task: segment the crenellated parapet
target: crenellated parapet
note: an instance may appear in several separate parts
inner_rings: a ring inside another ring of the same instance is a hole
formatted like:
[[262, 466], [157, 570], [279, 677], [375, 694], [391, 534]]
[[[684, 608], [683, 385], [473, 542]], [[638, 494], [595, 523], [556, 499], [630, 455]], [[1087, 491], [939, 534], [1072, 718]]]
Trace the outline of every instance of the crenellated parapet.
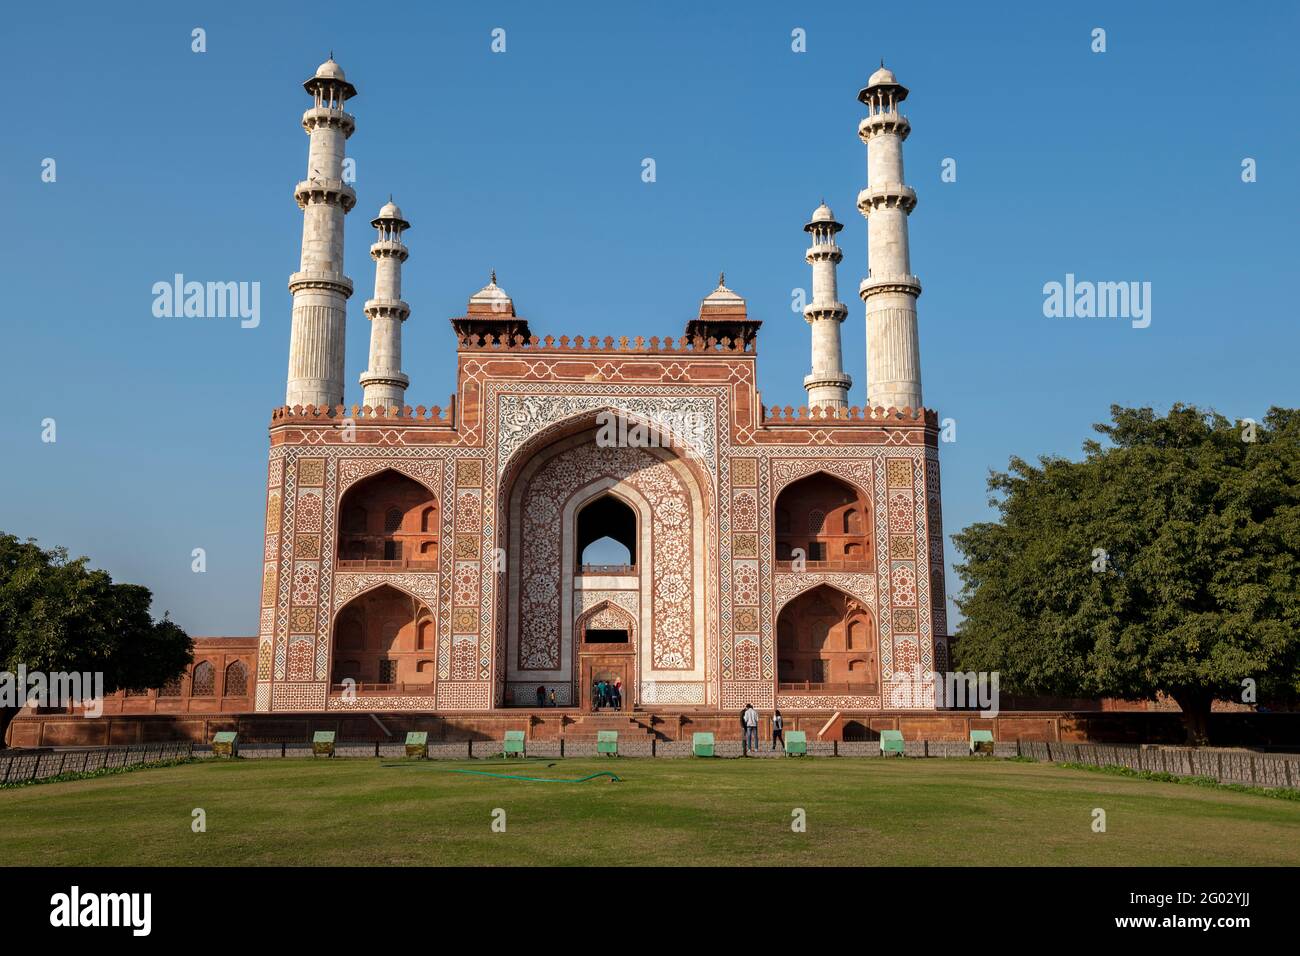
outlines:
[[458, 349], [462, 351], [539, 352], [607, 352], [647, 354], [724, 353], [755, 355], [756, 341], [734, 341], [729, 338], [722, 339], [684, 336], [672, 337], [617, 337], [577, 336], [572, 339], [565, 335], [556, 340], [553, 336], [516, 336], [471, 335], [458, 338]]
[[915, 422], [938, 427], [938, 415], [935, 410], [923, 408], [908, 408], [812, 406], [801, 406], [796, 409], [791, 406], [762, 408], [762, 424], [808, 423], [814, 421], [828, 421], [856, 423], [873, 426], [897, 422]]
[[271, 427], [281, 424], [309, 422], [318, 423], [356, 421], [392, 421], [450, 426], [454, 423], [455, 399], [453, 395], [448, 407], [434, 406], [426, 408], [422, 405], [414, 407], [410, 406], [373, 407], [366, 405], [306, 406], [283, 406], [272, 410]]

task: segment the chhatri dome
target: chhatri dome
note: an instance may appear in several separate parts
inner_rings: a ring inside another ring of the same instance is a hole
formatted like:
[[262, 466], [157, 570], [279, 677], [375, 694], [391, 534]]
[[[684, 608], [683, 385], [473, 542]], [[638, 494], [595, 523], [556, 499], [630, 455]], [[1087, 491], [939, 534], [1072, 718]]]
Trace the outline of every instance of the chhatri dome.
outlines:
[[339, 64], [331, 56], [329, 59], [320, 65], [315, 72], [315, 77], [325, 79], [346, 80], [345, 73]]
[[881, 67], [871, 75], [868, 82], [868, 86], [887, 85], [896, 85], [897, 81], [894, 73], [882, 64]]
[[496, 304], [506, 305], [512, 301], [509, 295], [497, 285], [495, 272], [493, 269], [489, 284], [470, 297], [470, 306], [486, 306], [490, 307]]
[[725, 286], [725, 274], [720, 272], [717, 288], [710, 293], [703, 301], [709, 304], [738, 303], [743, 303], [744, 299], [732, 290]]

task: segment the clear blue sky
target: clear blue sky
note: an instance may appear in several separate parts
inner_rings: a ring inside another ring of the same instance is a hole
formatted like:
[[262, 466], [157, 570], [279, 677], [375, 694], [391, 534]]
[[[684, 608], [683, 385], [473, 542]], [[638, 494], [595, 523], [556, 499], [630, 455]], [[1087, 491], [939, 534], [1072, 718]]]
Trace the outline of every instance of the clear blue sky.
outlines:
[[[1297, 402], [1296, 217], [1300, 202], [1295, 5], [979, 3], [662, 3], [381, 5], [317, 3], [21, 4], [8, 11], [0, 50], [9, 80], [3, 139], [3, 378], [10, 407], [0, 421], [0, 528], [83, 554], [121, 580], [143, 583], [191, 634], [255, 634], [269, 411], [283, 400], [290, 308], [286, 277], [297, 268], [302, 218], [290, 190], [305, 174], [307, 142], [298, 120], [308, 101], [300, 85], [331, 48], [356, 86], [358, 208], [348, 219], [347, 267], [359, 291], [349, 303], [348, 401], [358, 401], [369, 331], [360, 309], [373, 283], [368, 220], [392, 191], [413, 224], [404, 293], [414, 312], [404, 331], [411, 404], [444, 404], [455, 383], [449, 323], [493, 269], [538, 334], [678, 335], [722, 270], [762, 321], [758, 375], [765, 404], [801, 404], [809, 356], [807, 325], [790, 309], [791, 289], [809, 285], [801, 226], [823, 195], [844, 223], [841, 297], [851, 305], [843, 336], [855, 403], [865, 400], [864, 320], [854, 291], [866, 268], [866, 228], [853, 203], [866, 178], [855, 95], [882, 55], [910, 89], [906, 176], [921, 198], [911, 221], [913, 266], [926, 287], [919, 304], [926, 404], [958, 422], [958, 442], [941, 446], [947, 533], [989, 516], [984, 478], [1013, 454], [1074, 453], [1112, 402], [1163, 407], [1181, 399], [1241, 417]], [[1152, 324], [1044, 317], [1042, 286], [1069, 273], [1091, 280], [1152, 282]], [[262, 323], [153, 317], [151, 286], [179, 272], [192, 279], [262, 283]], [[1241, 183], [1242, 158], [1258, 160], [1258, 183]], [[192, 548], [206, 548], [208, 573], [190, 572]], [[190, 52], [193, 27], [206, 28], [208, 53]], [[1107, 30], [1107, 53], [1090, 52], [1092, 28]], [[957, 159], [957, 182], [939, 181], [943, 158]], [[57, 443], [41, 443], [42, 419], [57, 420]], [[494, 27], [506, 29], [507, 53], [489, 51]], [[808, 53], [791, 52], [792, 29], [806, 29]], [[656, 159], [658, 182], [641, 182], [642, 158]], [[41, 182], [43, 158], [57, 160], [57, 183]]]

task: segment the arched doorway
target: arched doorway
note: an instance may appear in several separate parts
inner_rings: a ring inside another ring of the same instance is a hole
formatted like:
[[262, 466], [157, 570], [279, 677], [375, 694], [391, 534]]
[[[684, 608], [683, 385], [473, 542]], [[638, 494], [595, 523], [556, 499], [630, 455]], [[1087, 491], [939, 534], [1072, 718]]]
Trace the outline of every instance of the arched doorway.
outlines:
[[499, 668], [507, 701], [533, 706], [537, 687], [554, 688], [560, 705], [581, 706], [589, 684], [583, 673], [584, 645], [578, 619], [605, 599], [625, 609], [632, 621], [627, 642], [599, 642], [603, 650], [629, 649], [623, 699], [628, 707], [662, 702], [707, 704], [707, 641], [716, 639], [716, 627], [710, 624], [717, 603], [710, 570], [709, 484], [694, 464], [676, 449], [611, 445], [599, 442], [593, 418], [508, 463], [502, 478], [502, 543], [508, 564], [500, 593]]
[[833, 694], [879, 694], [878, 652], [873, 617], [860, 601], [829, 585], [820, 585], [794, 598], [781, 609], [777, 621], [778, 643], [778, 682], [781, 690]]
[[384, 585], [359, 595], [342, 607], [336, 616], [331, 644], [331, 681], [335, 690], [342, 690], [350, 680], [357, 690], [388, 690], [414, 688], [427, 692], [434, 679], [434, 671], [428, 661], [434, 618], [428, 607], [420, 600], [391, 586]]
[[578, 644], [580, 704], [584, 710], [597, 709], [598, 685], [603, 682], [608, 688], [617, 686], [617, 694], [606, 691], [601, 709], [613, 707], [623, 710], [630, 709], [635, 672], [636, 622], [629, 612], [607, 600], [585, 612], [579, 619], [575, 628]]
[[345, 492], [340, 502], [337, 556], [340, 570], [371, 568], [437, 568], [438, 510], [436, 498], [427, 488], [410, 478], [391, 470], [384, 470], [355, 484]]
[[867, 498], [858, 488], [823, 472], [817, 472], [786, 486], [777, 497], [774, 517], [776, 558], [779, 569], [788, 570], [791, 562], [801, 558], [808, 569], [870, 572], [874, 565], [871, 543], [870, 512]]

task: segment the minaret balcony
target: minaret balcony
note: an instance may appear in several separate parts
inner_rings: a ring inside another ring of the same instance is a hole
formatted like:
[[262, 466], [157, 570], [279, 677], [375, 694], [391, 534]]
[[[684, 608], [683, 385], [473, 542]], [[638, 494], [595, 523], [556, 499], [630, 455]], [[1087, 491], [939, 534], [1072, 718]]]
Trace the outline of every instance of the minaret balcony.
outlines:
[[310, 134], [315, 128], [336, 128], [341, 129], [346, 137], [350, 137], [355, 130], [355, 116], [341, 109], [325, 107], [314, 107], [309, 109], [303, 114], [302, 123], [304, 130]]
[[908, 274], [897, 274], [895, 275], [870, 276], [862, 281], [859, 288], [859, 296], [865, 301], [869, 296], [890, 292], [900, 292], [916, 297], [920, 295], [922, 288], [920, 280], [916, 275]]
[[805, 255], [805, 261], [810, 264], [819, 261], [831, 261], [838, 264], [844, 258], [841, 248], [835, 244], [816, 244], [808, 248]]
[[317, 289], [335, 291], [340, 293], [346, 298], [351, 296], [353, 292], [353, 286], [351, 280], [341, 273], [329, 271], [309, 271], [296, 272], [290, 275], [288, 288], [291, 294], [303, 290]]
[[884, 183], [865, 188], [858, 194], [857, 207], [864, 216], [869, 216], [872, 211], [879, 208], [900, 208], [910, 215], [917, 203], [916, 192], [909, 186], [899, 183]]
[[380, 316], [397, 318], [404, 321], [410, 314], [410, 306], [402, 300], [392, 299], [376, 299], [366, 300], [363, 309], [364, 313], [372, 319]]
[[399, 371], [379, 369], [381, 370], [367, 370], [359, 375], [359, 383], [364, 388], [374, 386], [388, 386], [404, 390], [408, 388], [410, 383], [409, 376]]
[[370, 248], [370, 254], [374, 259], [385, 258], [397, 258], [404, 262], [409, 257], [409, 248], [399, 241], [393, 240], [382, 240], [372, 244]]
[[839, 302], [819, 302], [814, 300], [803, 309], [803, 315], [809, 323], [821, 319], [833, 319], [842, 321], [848, 316], [848, 310], [846, 304]]
[[910, 123], [905, 115], [895, 112], [880, 112], [868, 116], [859, 123], [858, 134], [860, 138], [865, 144], [874, 136], [886, 133], [892, 133], [905, 140], [911, 131]]
[[852, 384], [852, 377], [846, 373], [827, 370], [815, 370], [805, 377], [803, 382], [805, 390], [820, 387], [824, 388], [849, 389]]
[[345, 212], [349, 212], [356, 204], [356, 195], [354, 190], [341, 180], [333, 179], [316, 178], [299, 182], [294, 188], [294, 197], [299, 207], [304, 208], [310, 204], [326, 204], [341, 205]]

